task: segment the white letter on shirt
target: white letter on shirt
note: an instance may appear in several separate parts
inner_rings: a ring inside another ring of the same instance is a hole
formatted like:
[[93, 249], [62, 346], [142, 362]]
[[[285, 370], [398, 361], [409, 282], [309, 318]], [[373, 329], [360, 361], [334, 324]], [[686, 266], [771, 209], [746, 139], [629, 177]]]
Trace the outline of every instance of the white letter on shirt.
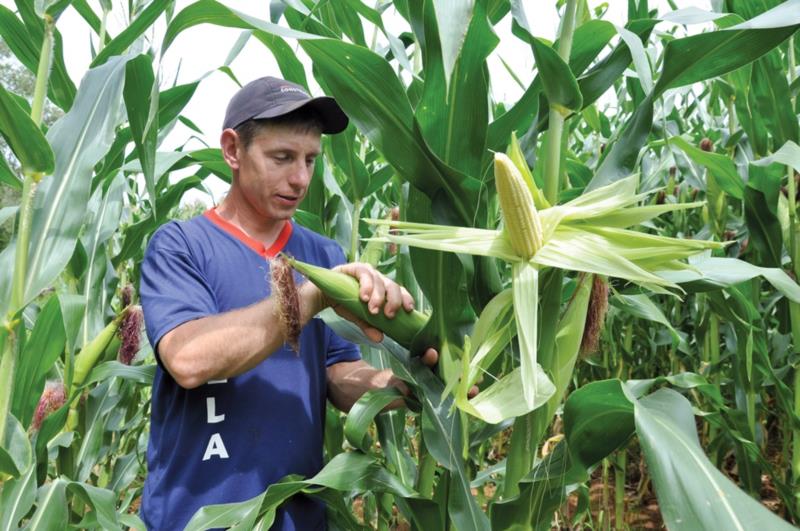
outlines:
[[225, 418], [225, 414], [217, 415], [215, 411], [215, 397], [207, 397], [206, 401], [207, 403], [207, 422], [210, 424], [222, 422]]
[[203, 457], [203, 461], [209, 460], [214, 455], [218, 456], [222, 459], [227, 459], [229, 456], [219, 433], [214, 433], [209, 440], [205, 453]]

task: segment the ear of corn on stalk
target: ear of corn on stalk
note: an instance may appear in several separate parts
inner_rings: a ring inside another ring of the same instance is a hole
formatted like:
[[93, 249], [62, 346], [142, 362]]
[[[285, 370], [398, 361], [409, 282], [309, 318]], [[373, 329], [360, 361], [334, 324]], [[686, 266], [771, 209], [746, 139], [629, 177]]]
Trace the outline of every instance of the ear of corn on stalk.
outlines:
[[530, 192], [521, 174], [509, 157], [501, 153], [496, 153], [494, 166], [495, 182], [502, 212], [506, 233], [515, 252], [525, 261], [530, 260], [543, 245], [543, 235], [542, 226]]
[[79, 387], [83, 384], [90, 371], [97, 363], [116, 334], [123, 317], [127, 314], [127, 308], [116, 317], [94, 338], [82, 348], [78, 355], [74, 358], [74, 368], [70, 396]]
[[357, 280], [349, 275], [302, 262], [288, 257], [289, 264], [304, 275], [320, 289], [327, 298], [342, 306], [355, 316], [383, 332], [406, 348], [410, 348], [414, 338], [425, 326], [429, 317], [421, 312], [414, 310], [410, 312], [400, 311], [392, 318], [386, 317], [382, 311], [372, 315], [368, 309], [368, 305], [360, 300], [359, 293], [359, 284]]
[[[400, 234], [390, 234], [379, 240], [436, 250], [495, 257], [511, 263], [514, 318], [520, 341], [520, 365], [472, 400], [465, 398], [466, 381], [457, 388], [456, 404], [463, 410], [491, 422], [524, 414], [540, 406], [556, 389], [536, 362], [538, 295], [538, 268], [545, 266], [626, 279], [656, 292], [669, 293], [666, 288], [681, 288], [656, 272], [689, 268], [681, 260], [707, 249], [723, 248], [725, 243], [661, 237], [626, 229], [669, 211], [697, 207], [703, 203], [636, 206], [648, 195], [636, 193], [638, 178], [634, 175], [586, 193], [565, 204], [536, 210], [532, 190], [509, 157], [499, 154], [495, 156], [495, 180], [504, 222], [504, 231], [401, 222], [392, 223]], [[471, 362], [465, 369], [462, 377], [471, 380], [477, 367]], [[471, 352], [489, 351], [472, 338]], [[581, 325], [579, 335], [568, 342], [577, 349], [583, 330]], [[389, 223], [381, 220], [367, 220], [378, 227]], [[498, 349], [496, 336], [490, 350]], [[559, 308], [547, 308], [542, 311], [559, 311]]]

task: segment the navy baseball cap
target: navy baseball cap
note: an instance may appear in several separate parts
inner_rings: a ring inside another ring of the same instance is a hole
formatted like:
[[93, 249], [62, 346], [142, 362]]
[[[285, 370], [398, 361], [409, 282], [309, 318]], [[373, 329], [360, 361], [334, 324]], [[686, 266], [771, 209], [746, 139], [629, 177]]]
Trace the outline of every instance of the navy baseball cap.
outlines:
[[245, 85], [233, 96], [228, 105], [223, 123], [223, 129], [234, 128], [251, 119], [262, 119], [273, 118], [284, 115], [306, 106], [314, 109], [322, 122], [323, 128], [322, 132], [328, 134], [339, 133], [347, 127], [349, 120], [334, 98], [325, 96], [312, 98], [303, 87], [297, 84], [277, 78], [267, 76], [255, 80]]

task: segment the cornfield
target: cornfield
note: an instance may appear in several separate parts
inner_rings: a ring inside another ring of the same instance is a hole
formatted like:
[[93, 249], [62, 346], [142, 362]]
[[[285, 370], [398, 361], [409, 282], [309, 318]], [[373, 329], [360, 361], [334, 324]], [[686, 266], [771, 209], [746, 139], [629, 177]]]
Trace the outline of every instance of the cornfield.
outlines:
[[[240, 37], [215, 76], [276, 75], [336, 99], [352, 121], [345, 132], [325, 138], [311, 186], [293, 220], [340, 243], [350, 261], [368, 262], [412, 292], [420, 312], [379, 344], [328, 309], [320, 315], [338, 334], [359, 344], [363, 358], [378, 368], [390, 368], [412, 390], [407, 409], [382, 411], [400, 395], [394, 390], [368, 391], [346, 415], [327, 405], [323, 470], [313, 477], [288, 476], [251, 500], [203, 507], [186, 528], [269, 529], [282, 502], [301, 492], [326, 502], [330, 529], [502, 530], [507, 529], [790, 529], [800, 522], [800, 199], [799, 0], [711, 0], [680, 9], [672, 1], [627, 0], [627, 22], [607, 20], [608, 5], [586, 0], [558, 0], [560, 22], [554, 42], [541, 38], [536, 3], [517, 0], [272, 0], [257, 18], [212, 0], [176, 5], [170, 1], [17, 0], [0, 4], [0, 38], [35, 80], [32, 94], [15, 93], [0, 79], [0, 131], [8, 147], [0, 159], [0, 184], [20, 199], [0, 208], [0, 221], [13, 227], [0, 259], [0, 529], [145, 529], [138, 512], [144, 478], [154, 357], [145, 338], [136, 292], [145, 246], [157, 227], [188, 213], [181, 201], [189, 190], [204, 191], [207, 178], [232, 179], [218, 147], [166, 149], [164, 141], [179, 125], [191, 135], [204, 134], [184, 111], [207, 76], [179, 85], [163, 74], [161, 60], [177, 39], [201, 39], [204, 25], [221, 26]], [[68, 74], [59, 19], [71, 9], [91, 27], [91, 65], [79, 81]], [[234, 60], [246, 42], [257, 43], [277, 62], [279, 72], [236, 72]], [[512, 101], [498, 101], [490, 67], [506, 65], [522, 96]], [[533, 71], [514, 71], [496, 51], [502, 37], [533, 62]], [[418, 353], [433, 344], [441, 355], [434, 371], [422, 364]], [[60, 110], [55, 124], [42, 123], [45, 104]], [[128, 21], [116, 35], [107, 29], [110, 16]]]

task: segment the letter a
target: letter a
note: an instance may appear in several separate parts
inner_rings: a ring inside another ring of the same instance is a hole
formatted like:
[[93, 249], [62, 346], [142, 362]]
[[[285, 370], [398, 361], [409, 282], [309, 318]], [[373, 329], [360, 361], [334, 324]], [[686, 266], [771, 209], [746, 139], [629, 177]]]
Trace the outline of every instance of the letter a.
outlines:
[[209, 440], [205, 453], [202, 460], [204, 461], [208, 460], [215, 455], [222, 459], [227, 459], [229, 456], [219, 433], [214, 433]]

